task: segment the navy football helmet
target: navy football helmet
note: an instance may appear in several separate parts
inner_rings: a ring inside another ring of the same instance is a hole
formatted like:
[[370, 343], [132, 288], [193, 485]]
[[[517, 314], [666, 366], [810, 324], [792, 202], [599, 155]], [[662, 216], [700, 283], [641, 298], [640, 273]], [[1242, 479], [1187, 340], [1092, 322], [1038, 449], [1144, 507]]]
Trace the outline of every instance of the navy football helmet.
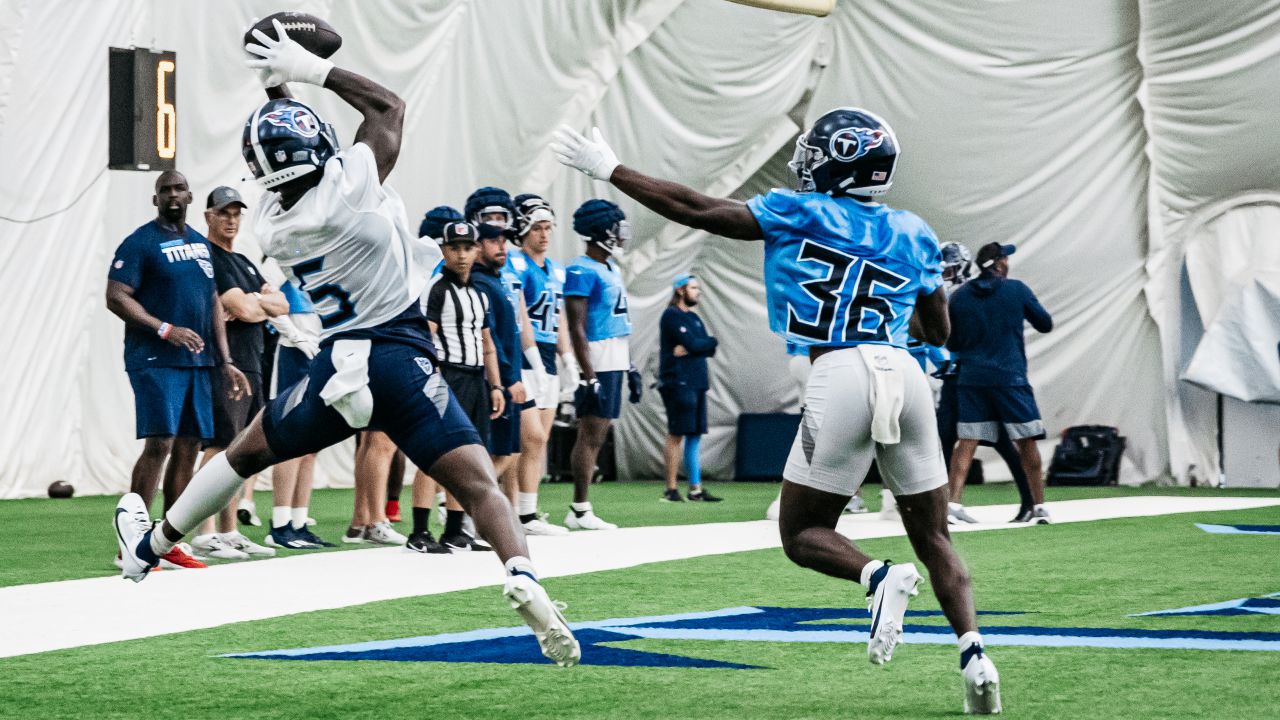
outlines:
[[967, 247], [957, 242], [952, 241], [941, 245], [941, 250], [944, 278], [954, 285], [962, 284], [969, 277], [972, 265], [972, 257]]
[[444, 229], [448, 224], [463, 221], [463, 215], [457, 210], [449, 206], [442, 205], [431, 209], [426, 213], [420, 225], [418, 236], [439, 240], [443, 237]]
[[508, 192], [500, 188], [487, 186], [476, 189], [467, 199], [463, 211], [465, 219], [479, 226], [483, 221], [481, 216], [492, 213], [504, 213], [506, 217], [505, 227], [510, 227], [514, 219], [515, 211], [515, 206]]
[[252, 173], [262, 186], [269, 189], [317, 171], [341, 149], [333, 126], [323, 121], [310, 107], [293, 98], [281, 98], [267, 101], [251, 115], [243, 129], [242, 140], [242, 154]]
[[535, 223], [546, 220], [554, 223], [555, 219], [554, 211], [548, 202], [543, 198], [535, 194], [525, 193], [515, 197], [516, 235], [514, 242], [518, 245], [522, 244], [523, 237], [528, 234]]
[[590, 242], [594, 242], [607, 252], [613, 254], [632, 238], [630, 225], [620, 207], [611, 201], [600, 199], [591, 199], [583, 203], [573, 214], [573, 229]]
[[796, 174], [799, 192], [818, 192], [836, 196], [845, 195], [874, 196], [886, 193], [890, 188], [900, 149], [894, 132], [885, 121], [871, 112], [857, 108], [845, 107], [832, 110], [819, 117], [811, 128], [797, 138], [794, 156], [787, 166]]

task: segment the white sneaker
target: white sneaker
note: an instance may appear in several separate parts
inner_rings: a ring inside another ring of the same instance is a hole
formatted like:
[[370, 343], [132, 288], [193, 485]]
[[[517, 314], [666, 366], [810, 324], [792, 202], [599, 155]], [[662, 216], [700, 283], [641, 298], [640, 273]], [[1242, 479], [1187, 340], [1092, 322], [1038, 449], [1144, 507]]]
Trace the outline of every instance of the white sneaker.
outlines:
[[605, 521], [594, 514], [594, 511], [590, 510], [579, 518], [571, 508], [567, 515], [564, 524], [568, 529], [575, 530], [615, 530], [619, 527], [612, 523]]
[[579, 662], [581, 655], [579, 643], [574, 637], [563, 616], [564, 603], [551, 601], [544, 588], [527, 575], [513, 575], [508, 578], [504, 590], [504, 595], [534, 633], [544, 655], [562, 667], [571, 667]]
[[365, 526], [358, 535], [352, 536], [344, 532], [341, 541], [346, 544], [364, 544], [368, 542], [367, 538], [369, 534], [370, 528]]
[[768, 507], [765, 514], [765, 520], [778, 521], [780, 516], [781, 495], [779, 495]]
[[998, 714], [1002, 711], [998, 672], [991, 661], [982, 650], [980, 645], [977, 652], [968, 658], [968, 662], [962, 669], [965, 690], [964, 707], [965, 714]]
[[1031, 523], [1035, 524], [1044, 525], [1052, 524], [1052, 520], [1046, 508], [1042, 505], [1038, 505], [1033, 508]]
[[237, 504], [237, 519], [240, 524], [248, 525], [256, 527], [262, 527], [262, 522], [256, 512], [256, 506], [252, 501], [242, 497]]
[[843, 511], [843, 514], [864, 514], [870, 511], [869, 510], [861, 496], [853, 495]]
[[147, 562], [137, 556], [136, 551], [139, 542], [152, 525], [146, 506], [139, 494], [129, 492], [118, 502], [113, 523], [115, 528], [120, 554], [120, 565], [123, 577], [136, 583], [142, 581], [153, 567]]
[[896, 500], [891, 491], [882, 488], [881, 495], [882, 502], [881, 504], [880, 519], [888, 521], [899, 520], [901, 519], [897, 506]]
[[222, 534], [223, 540], [230, 546], [251, 556], [255, 556], [272, 557], [276, 555], [276, 549], [258, 544], [250, 540], [239, 532], [231, 532]]
[[556, 526], [538, 518], [535, 518], [522, 524], [526, 535], [549, 536], [561, 536], [570, 534], [570, 531], [564, 527]]
[[948, 502], [948, 523], [954, 525], [962, 523], [975, 524], [979, 522], [976, 518], [967, 513], [963, 505], [959, 503]]
[[389, 521], [382, 521], [366, 528], [364, 537], [367, 541], [378, 544], [404, 546], [407, 541], [407, 537], [399, 533], [390, 525]]
[[234, 548], [219, 535], [215, 533], [193, 537], [191, 544], [193, 548], [208, 557], [224, 560], [249, 560], [249, 554]]
[[918, 586], [922, 579], [913, 563], [890, 565], [886, 574], [868, 601], [871, 618], [871, 626], [868, 648], [869, 661], [875, 664], [883, 664], [889, 661], [897, 644], [901, 641], [905, 613], [909, 598], [918, 595]]

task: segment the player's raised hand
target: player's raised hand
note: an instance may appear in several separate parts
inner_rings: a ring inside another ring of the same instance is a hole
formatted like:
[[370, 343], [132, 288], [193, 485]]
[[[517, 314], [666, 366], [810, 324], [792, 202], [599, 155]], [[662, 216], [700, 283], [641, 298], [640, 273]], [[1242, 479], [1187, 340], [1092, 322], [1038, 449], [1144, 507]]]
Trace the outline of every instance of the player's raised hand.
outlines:
[[331, 61], [318, 57], [290, 38], [278, 19], [272, 21], [278, 40], [259, 30], [254, 30], [252, 34], [260, 44], [245, 44], [245, 50], [252, 56], [246, 62], [246, 66], [258, 71], [265, 87], [274, 87], [293, 81], [322, 86], [334, 65]]
[[549, 147], [552, 152], [561, 163], [574, 168], [593, 178], [608, 181], [620, 163], [612, 148], [606, 143], [598, 126], [592, 129], [592, 137], [589, 139], [567, 125], [562, 125], [553, 133], [553, 139]]

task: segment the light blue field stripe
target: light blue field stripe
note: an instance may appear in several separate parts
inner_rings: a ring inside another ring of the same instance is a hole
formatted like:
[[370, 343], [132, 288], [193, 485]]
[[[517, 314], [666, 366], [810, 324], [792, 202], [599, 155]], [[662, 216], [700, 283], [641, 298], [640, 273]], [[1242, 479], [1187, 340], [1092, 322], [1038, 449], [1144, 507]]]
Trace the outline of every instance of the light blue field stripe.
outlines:
[[[388, 640], [373, 641], [329, 646], [228, 654], [221, 656], [233, 658], [274, 657], [303, 657], [316, 654], [333, 653], [350, 653], [447, 644], [531, 635], [531, 631], [526, 625], [502, 628], [493, 628], [455, 633]], [[571, 623], [572, 629], [611, 629], [615, 626], [625, 626], [651, 623], [709, 619], [760, 613], [764, 611], [754, 607], [741, 606], [714, 611], [694, 612], [670, 615], [646, 616]]]
[[[1218, 610], [1240, 608], [1252, 598], [1240, 598], [1223, 602], [1172, 609], [1133, 614], [1128, 615], [1132, 617], [1169, 615], [1210, 612]], [[1254, 614], [1280, 614], [1280, 608], [1271, 608], [1255, 607], [1247, 609]], [[1280, 591], [1260, 596], [1264, 598], [1280, 597]]]
[[1280, 532], [1268, 531], [1246, 530], [1229, 525], [1195, 523], [1197, 527], [1208, 533], [1215, 534], [1235, 534], [1258, 535], [1269, 535], [1273, 536], [1280, 535]]

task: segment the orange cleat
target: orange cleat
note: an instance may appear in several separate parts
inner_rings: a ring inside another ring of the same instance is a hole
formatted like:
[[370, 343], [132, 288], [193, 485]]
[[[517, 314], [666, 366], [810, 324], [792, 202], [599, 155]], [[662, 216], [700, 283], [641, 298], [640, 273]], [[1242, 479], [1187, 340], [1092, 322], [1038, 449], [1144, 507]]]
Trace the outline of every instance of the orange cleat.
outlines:
[[386, 504], [386, 514], [389, 521], [393, 523], [398, 523], [402, 521], [400, 506], [399, 500], [389, 500]]
[[174, 547], [167, 553], [160, 558], [160, 568], [171, 569], [194, 569], [207, 568], [207, 565], [193, 557], [180, 545]]

